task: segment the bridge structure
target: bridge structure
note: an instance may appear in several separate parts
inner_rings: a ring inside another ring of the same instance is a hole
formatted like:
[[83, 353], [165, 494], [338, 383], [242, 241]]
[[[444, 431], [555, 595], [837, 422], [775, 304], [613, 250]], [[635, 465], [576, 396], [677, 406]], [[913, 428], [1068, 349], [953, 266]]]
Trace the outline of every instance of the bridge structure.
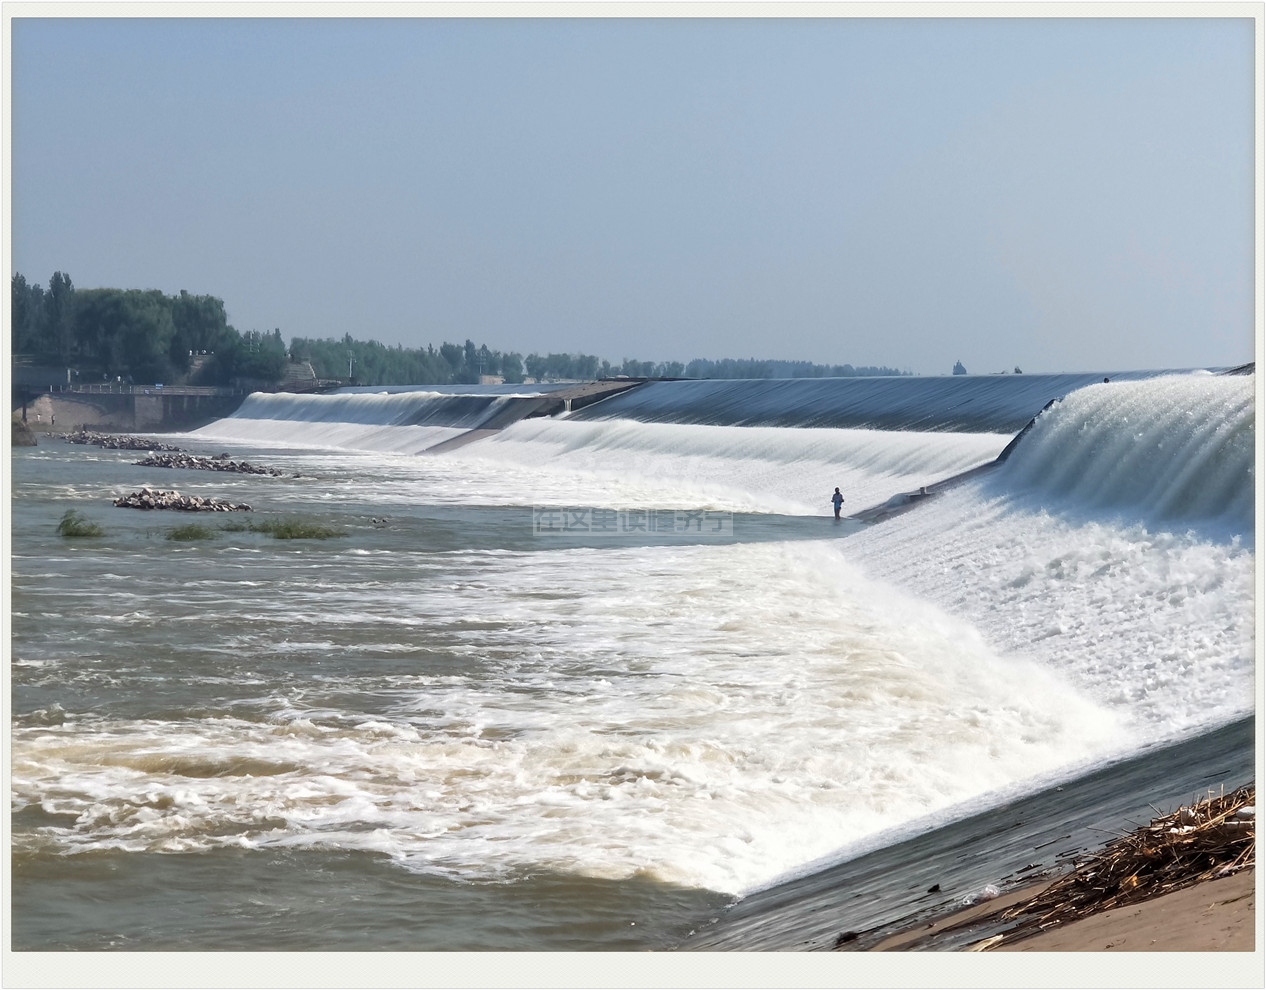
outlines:
[[82, 427], [128, 431], [191, 429], [230, 414], [238, 408], [247, 394], [244, 389], [200, 386], [130, 385], [118, 383], [84, 384], [14, 382], [12, 389], [12, 412], [30, 427], [34, 421], [52, 428], [60, 424], [67, 430]]

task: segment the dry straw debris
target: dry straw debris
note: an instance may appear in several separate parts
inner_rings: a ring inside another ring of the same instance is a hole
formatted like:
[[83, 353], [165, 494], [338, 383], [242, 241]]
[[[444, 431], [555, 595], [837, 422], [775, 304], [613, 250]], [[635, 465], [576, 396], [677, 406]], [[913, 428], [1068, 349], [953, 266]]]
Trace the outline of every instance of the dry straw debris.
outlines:
[[1047, 887], [1033, 899], [1005, 910], [999, 917], [1003, 920], [1020, 919], [1012, 929], [988, 939], [977, 948], [990, 948], [1021, 940], [1055, 926], [1102, 911], [1142, 901], [1204, 881], [1232, 874], [1255, 865], [1255, 785], [1248, 785], [1228, 794], [1211, 795], [1159, 818], [1112, 842], [1092, 856], [1075, 864], [1073, 870]]

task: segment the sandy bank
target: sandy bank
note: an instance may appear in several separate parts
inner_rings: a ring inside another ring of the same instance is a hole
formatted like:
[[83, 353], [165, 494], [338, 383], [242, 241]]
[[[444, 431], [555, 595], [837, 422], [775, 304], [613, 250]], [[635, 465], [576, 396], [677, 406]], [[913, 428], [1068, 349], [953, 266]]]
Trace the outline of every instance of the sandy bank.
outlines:
[[1255, 947], [1255, 787], [1251, 786], [1214, 794], [1156, 818], [1079, 859], [1070, 870], [1052, 882], [1026, 885], [920, 926], [912, 925], [879, 941], [877, 951], [928, 950], [958, 947], [971, 951], [1253, 951]]
[[[1157, 951], [1203, 952], [1208, 951], [1255, 951], [1255, 870], [1249, 869], [1232, 876], [1206, 882], [1131, 905], [1110, 909], [1057, 927], [1011, 944], [991, 947], [989, 938], [968, 946], [966, 951], [1024, 952]], [[938, 941], [974, 930], [984, 931], [996, 925], [999, 914], [1029, 898], [1042, 889], [1039, 885], [1007, 893], [995, 900], [954, 913], [924, 927], [895, 934], [875, 945], [873, 951], [938, 950]]]
[[1210, 881], [1133, 905], [1112, 909], [1068, 924], [1008, 946], [1000, 946], [997, 951], [1253, 951], [1255, 947], [1255, 870], [1247, 870], [1237, 875]]

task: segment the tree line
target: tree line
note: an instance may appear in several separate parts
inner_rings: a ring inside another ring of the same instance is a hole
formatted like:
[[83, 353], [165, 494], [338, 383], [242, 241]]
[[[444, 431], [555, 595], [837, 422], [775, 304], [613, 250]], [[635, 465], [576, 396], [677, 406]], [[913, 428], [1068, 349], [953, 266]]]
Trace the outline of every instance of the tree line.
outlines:
[[138, 382], [188, 382], [206, 385], [281, 382], [289, 362], [310, 363], [318, 379], [350, 379], [361, 385], [433, 385], [478, 383], [483, 376], [494, 376], [514, 385], [528, 379], [592, 379], [604, 377], [737, 378], [843, 377], [904, 374], [893, 368], [754, 359], [696, 359], [689, 362], [652, 362], [626, 358], [617, 364], [590, 354], [501, 352], [467, 339], [462, 345], [446, 342], [415, 349], [354, 339], [349, 332], [341, 340], [294, 337], [287, 346], [280, 331], [240, 333], [228, 323], [223, 302], [214, 296], [187, 293], [170, 296], [158, 290], [76, 289], [68, 275], [56, 271], [46, 288], [16, 273], [12, 277], [13, 355], [36, 363], [78, 368], [84, 382], [98, 377]]
[[172, 297], [158, 290], [76, 289], [67, 273], [55, 272], [47, 289], [17, 273], [11, 279], [13, 354], [36, 363], [77, 368], [84, 382], [98, 378], [151, 383], [170, 382], [191, 376], [192, 384], [225, 385], [236, 379], [275, 381], [282, 377], [288, 357], [279, 329], [268, 334], [251, 331], [240, 333], [227, 322], [223, 301], [208, 295], [192, 295], [184, 290]]

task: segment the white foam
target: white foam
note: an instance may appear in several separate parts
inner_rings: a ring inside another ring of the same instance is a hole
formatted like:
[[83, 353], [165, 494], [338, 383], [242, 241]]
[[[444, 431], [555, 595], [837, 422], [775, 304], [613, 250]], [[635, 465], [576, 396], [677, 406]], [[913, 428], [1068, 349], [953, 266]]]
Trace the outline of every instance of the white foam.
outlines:
[[[557, 484], [609, 499], [622, 497], [627, 488], [672, 493], [671, 498], [728, 510], [818, 514], [829, 511], [829, 496], [837, 485], [844, 491], [848, 510], [865, 508], [900, 492], [939, 480], [995, 458], [1011, 437], [997, 434], [901, 433], [852, 429], [745, 427], [641, 423], [627, 420], [563, 421], [539, 419], [522, 421], [487, 440], [449, 455], [472, 466], [481, 460], [505, 470], [511, 465], [530, 467], [536, 475], [547, 471]], [[532, 489], [539, 502], [556, 499], [558, 494], [536, 483]]]
[[[182, 724], [117, 722], [16, 732], [13, 775], [15, 799], [81, 817], [76, 828], [54, 840], [59, 847], [194, 849], [227, 843], [377, 849], [411, 868], [485, 879], [544, 868], [611, 877], [638, 875], [738, 892], [907, 818], [1119, 745], [1114, 717], [1031, 664], [993, 654], [967, 625], [892, 588], [875, 585], [845, 561], [837, 543], [507, 555], [450, 586], [381, 601], [379, 606], [442, 638], [456, 635], [473, 656], [502, 667], [496, 676], [402, 677], [378, 688], [397, 698], [391, 718], [363, 719], [278, 698], [268, 724], [218, 718]], [[477, 601], [482, 622], [466, 619]], [[541, 586], [556, 594], [543, 605]]]
[[[523, 420], [493, 436], [439, 455], [411, 456], [463, 431], [448, 428], [376, 426], [230, 418], [190, 435], [197, 440], [231, 440], [315, 451], [300, 464], [285, 465], [325, 482], [330, 500], [369, 504], [530, 505], [685, 509], [825, 515], [831, 511], [829, 496], [837, 485], [845, 494], [845, 514], [882, 502], [894, 494], [934, 482], [995, 458], [1011, 438], [1000, 434], [901, 433], [863, 430], [758, 428], [543, 419]], [[292, 498], [286, 491], [272, 489], [269, 498]]]
[[1143, 520], [1171, 525], [1191, 520], [1221, 521], [1241, 532], [1252, 532], [1254, 480], [1254, 376], [1187, 376], [1093, 385], [1072, 393], [1040, 416], [1005, 465], [1006, 485], [1030, 490], [1078, 507], [1116, 511], [1132, 521]]
[[1049, 513], [1037, 497], [998, 495], [987, 481], [954, 490], [934, 503], [849, 538], [850, 553], [870, 574], [895, 583], [971, 622], [992, 647], [1007, 655], [1030, 657], [1121, 715], [1142, 738], [1171, 737], [1197, 726], [1226, 722], [1253, 709], [1253, 552], [1235, 537], [1221, 543], [1182, 529], [1178, 532]]
[[[1132, 470], [1152, 480], [1140, 489], [1111, 469], [1134, 448], [1121, 444], [1121, 414], [1169, 424], [1132, 441], [1200, 459], [1208, 478], [1239, 462], [1245, 417], [1237, 386], [1206, 376], [1138, 391], [1087, 388], [1044, 417], [1005, 467], [847, 539], [824, 542], [583, 550], [351, 553], [305, 559], [289, 548], [253, 547], [252, 567], [278, 566], [268, 594], [243, 603], [233, 582], [205, 586], [183, 636], [197, 635], [199, 616], [235, 609], [233, 630], [216, 629], [215, 647], [256, 658], [259, 677], [236, 684], [232, 715], [163, 722], [67, 714], [61, 725], [16, 725], [11, 747], [14, 805], [76, 816], [74, 823], [21, 832], [14, 842], [62, 853], [103, 848], [197, 851], [227, 844], [376, 850], [410, 869], [484, 881], [549, 870], [607, 877], [637, 876], [738, 893], [879, 835], [1098, 760], [1253, 710], [1253, 558], [1250, 531], [1235, 533], [1238, 500], [1156, 494], [1169, 475], [1143, 457]], [[437, 458], [323, 452], [298, 459], [321, 478], [276, 489], [278, 502], [652, 505], [823, 512], [834, 484], [865, 505], [993, 457], [1007, 437], [657, 425], [569, 420], [521, 422], [498, 437]], [[157, 595], [119, 625], [166, 629], [169, 600]], [[1231, 430], [1188, 425], [1173, 410], [1185, 403]], [[293, 680], [290, 659], [323, 662], [321, 678]], [[292, 447], [312, 424], [291, 424], [272, 440]], [[398, 663], [411, 655], [445, 658], [440, 669]], [[48, 553], [40, 568], [78, 564]], [[363, 666], [387, 658], [387, 674]]]
[[480, 393], [464, 394], [423, 390], [413, 390], [401, 392], [305, 394], [281, 393], [251, 393], [232, 417], [255, 421], [264, 420], [289, 421], [293, 423], [337, 423], [350, 425], [383, 426], [394, 424], [442, 406], [464, 401], [469, 405], [481, 408], [496, 408], [519, 396], [510, 394], [488, 395]]
[[338, 449], [387, 453], [418, 454], [437, 444], [466, 432], [464, 428], [431, 426], [401, 426], [353, 423], [337, 421], [300, 421], [284, 419], [254, 418], [241, 415], [216, 421], [189, 435], [201, 440], [246, 442], [254, 445], [317, 450]]

